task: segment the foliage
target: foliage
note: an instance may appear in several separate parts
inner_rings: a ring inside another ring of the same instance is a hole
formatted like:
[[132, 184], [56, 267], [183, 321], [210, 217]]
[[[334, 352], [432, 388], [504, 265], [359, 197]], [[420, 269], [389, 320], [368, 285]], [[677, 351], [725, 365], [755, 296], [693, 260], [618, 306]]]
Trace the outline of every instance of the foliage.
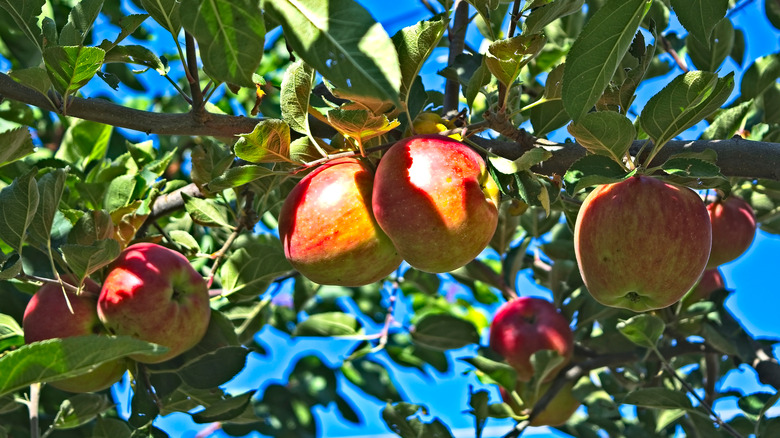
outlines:
[[[317, 407], [336, 408], [345, 421], [356, 424], [377, 415], [400, 437], [450, 437], [447, 419], [430, 417], [426, 400], [409, 399], [393, 370], [411, 370], [429, 377], [455, 369], [451, 352], [468, 353], [462, 363], [483, 385], [469, 395], [478, 437], [489, 419], [512, 417], [519, 425], [506, 436], [518, 436], [529, 422], [485, 394], [492, 384], [514, 389], [514, 371], [485, 347], [484, 335], [497, 302], [514, 297], [519, 272], [530, 272], [573, 325], [577, 347], [573, 362], [550, 388], [578, 381], [574, 393], [586, 409], [558, 429], [575, 436], [675, 436], [679, 427], [689, 436], [780, 436], [780, 421], [767, 412], [778, 401], [780, 370], [770, 348], [777, 340], [754, 340], [723, 304], [728, 291], [715, 292], [708, 300], [641, 315], [596, 304], [583, 286], [575, 262], [572, 231], [580, 203], [592, 185], [618, 181], [640, 171], [696, 189], [738, 194], [750, 203], [764, 232], [780, 234], [780, 130], [780, 53], [745, 62], [744, 34], [732, 25], [729, 13], [747, 3], [725, 0], [559, 0], [423, 2], [429, 15], [391, 34], [355, 0], [80, 0], [0, 0], [0, 48], [5, 70], [0, 81], [0, 271], [0, 436], [38, 435], [24, 407], [35, 412], [45, 433], [54, 436], [167, 436], [153, 421], [170, 413], [188, 413], [195, 423], [215, 424], [231, 437], [255, 432], [278, 437], [318, 437]], [[422, 113], [434, 113], [489, 158], [489, 167], [502, 192], [499, 226], [488, 250], [478, 259], [444, 276], [403, 268], [382, 283], [353, 288], [316, 285], [291, 270], [275, 230], [280, 204], [307, 169], [334, 156], [363, 154], [375, 163], [389, 144], [414, 131], [413, 121]], [[129, 418], [115, 408], [109, 392], [73, 396], [37, 383], [74, 376], [108, 359], [156, 349], [155, 345], [124, 338], [95, 340], [87, 337], [25, 345], [20, 325], [23, 308], [42, 280], [69, 272], [101, 282], [108, 264], [132, 241], [156, 241], [184, 253], [211, 284], [213, 316], [207, 335], [193, 350], [162, 364], [134, 367], [128, 377], [132, 390]], [[284, 336], [350, 343], [338, 364], [313, 354], [293, 359], [283, 379], [235, 394], [228, 383], [245, 368], [249, 356], [273, 355], [261, 339], [271, 331]], [[480, 34], [485, 50], [455, 51], [438, 72], [448, 86], [427, 89], [420, 72], [463, 37], [460, 25]], [[714, 383], [741, 364], [754, 367], [774, 393], [720, 392]], [[751, 141], [713, 142], [679, 153], [672, 143], [694, 126], [707, 127], [700, 140], [727, 140], [736, 134]], [[387, 406], [381, 413], [365, 412], [343, 392], [346, 385]], [[741, 413], [725, 422], [710, 408], [715, 401], [737, 396]], [[635, 104], [638, 88], [671, 72], [666, 82], [641, 108]], [[576, 142], [556, 143], [543, 138], [564, 125]], [[766, 0], [766, 18], [780, 30], [780, 5]], [[728, 58], [743, 68], [743, 76], [719, 71]], [[752, 143], [764, 141], [775, 155], [759, 155]], [[679, 35], [669, 24], [674, 13], [688, 35]], [[542, 371], [551, 357], [539, 355], [536, 364]], [[636, 406], [636, 415], [623, 415], [620, 406]], [[743, 154], [754, 162], [723, 159]], [[769, 173], [754, 173], [769, 159]], [[450, 104], [461, 89], [460, 106]]]

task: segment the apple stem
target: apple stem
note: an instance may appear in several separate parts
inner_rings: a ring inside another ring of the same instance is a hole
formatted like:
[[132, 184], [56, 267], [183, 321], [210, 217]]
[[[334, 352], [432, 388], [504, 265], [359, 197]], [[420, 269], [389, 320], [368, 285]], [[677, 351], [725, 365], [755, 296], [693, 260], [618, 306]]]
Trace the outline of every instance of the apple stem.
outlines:
[[400, 287], [400, 282], [403, 282], [403, 277], [399, 276], [397, 280], [392, 282], [392, 286], [389, 291], [387, 312], [383, 327], [380, 333], [379, 342], [370, 352], [372, 353], [380, 351], [386, 347], [389, 336], [390, 327], [394, 319], [394, 311], [397, 299], [397, 293]]

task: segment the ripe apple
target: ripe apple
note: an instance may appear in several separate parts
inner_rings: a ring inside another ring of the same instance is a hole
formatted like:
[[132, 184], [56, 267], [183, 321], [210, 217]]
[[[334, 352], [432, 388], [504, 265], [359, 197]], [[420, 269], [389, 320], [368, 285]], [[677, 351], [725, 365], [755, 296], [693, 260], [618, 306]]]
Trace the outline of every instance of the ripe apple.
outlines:
[[755, 236], [756, 230], [756, 222], [753, 210], [747, 202], [735, 195], [722, 200], [717, 200], [707, 206], [712, 226], [712, 247], [707, 269], [711, 269], [715, 267], [734, 260], [744, 253], [750, 246]]
[[[530, 426], [559, 426], [565, 424], [582, 403], [574, 397], [572, 391], [575, 382], [567, 384], [562, 388], [556, 394], [543, 410], [536, 415], [530, 422]], [[529, 393], [525, 391], [525, 383], [519, 382], [517, 386], [516, 393], [521, 395], [526, 394], [527, 398], [522, 400], [523, 404], [518, 403], [506, 389], [499, 387], [500, 394], [504, 402], [508, 404], [517, 415], [525, 416], [530, 414], [537, 400], [537, 395]], [[552, 383], [552, 381], [541, 385], [539, 390], [538, 397], [540, 397], [547, 392]]]
[[684, 297], [684, 302], [693, 303], [707, 298], [712, 292], [725, 288], [725, 283], [721, 274], [717, 268], [705, 270], [698, 282]]
[[370, 206], [375, 174], [363, 161], [353, 158], [342, 158], [325, 163], [310, 173], [297, 184], [287, 197], [280, 212], [278, 228], [287, 260], [304, 276], [317, 283], [347, 286], [360, 286], [378, 281], [393, 272], [401, 264], [401, 258], [389, 238], [377, 224]]
[[170, 351], [161, 355], [147, 355], [141, 354], [130, 356], [134, 360], [145, 363], [157, 363], [174, 357], [196, 345], [205, 334], [211, 314], [207, 284], [203, 277], [191, 266], [187, 258], [175, 251], [153, 243], [140, 243], [127, 247], [112, 264], [103, 284], [98, 301], [98, 315], [108, 330], [116, 335], [127, 335], [167, 347]]
[[568, 322], [558, 311], [553, 304], [541, 298], [529, 297], [521, 297], [504, 303], [498, 310], [491, 324], [489, 343], [491, 348], [504, 357], [511, 366], [517, 370], [517, 379], [526, 382], [533, 378], [534, 370], [529, 358], [539, 350], [555, 350], [565, 359], [548, 377], [553, 378], [570, 360], [573, 350], [573, 334]]
[[712, 239], [712, 230], [706, 208], [700, 197], [690, 189], [661, 181], [649, 176], [633, 176], [621, 182], [599, 186], [588, 195], [581, 206], [575, 227], [575, 252], [581, 276], [593, 298], [605, 305], [641, 312], [666, 307], [676, 302], [696, 283], [707, 265]]
[[498, 187], [488, 173], [483, 158], [473, 150], [459, 142], [439, 135], [421, 135], [403, 139], [392, 146], [379, 161], [375, 178], [372, 206], [378, 223], [395, 245], [400, 255], [412, 266], [423, 271], [435, 273], [447, 272], [461, 267], [476, 257], [487, 245], [495, 232], [498, 218]]
[[[63, 292], [62, 286], [56, 283], [46, 283], [33, 296], [28, 303], [23, 316], [23, 327], [25, 342], [29, 343], [50, 339], [106, 333], [97, 315], [97, 303], [100, 286], [90, 279], [86, 279], [79, 294], [69, 291]], [[121, 379], [127, 368], [127, 362], [124, 358], [103, 363], [85, 374], [61, 380], [49, 382], [51, 386], [68, 392], [95, 392], [109, 387]], [[78, 284], [74, 276], [62, 276], [63, 281], [72, 285]], [[66, 293], [73, 312], [71, 313], [65, 298]]]

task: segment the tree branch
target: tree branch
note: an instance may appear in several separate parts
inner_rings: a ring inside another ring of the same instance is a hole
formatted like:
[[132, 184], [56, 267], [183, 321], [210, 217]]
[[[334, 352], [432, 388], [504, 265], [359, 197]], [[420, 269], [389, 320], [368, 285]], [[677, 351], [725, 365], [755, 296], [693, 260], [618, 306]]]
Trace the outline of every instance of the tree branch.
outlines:
[[[462, 53], [465, 47], [465, 38], [468, 21], [469, 4], [464, 0], [456, 0], [454, 7], [455, 11], [454, 16], [453, 23], [448, 33], [449, 45], [449, 50], [448, 65], [450, 66], [454, 64], [458, 55]], [[443, 113], [445, 116], [454, 111], [457, 111], [460, 91], [460, 86], [457, 80], [447, 79], [445, 83], [445, 91], [443, 105]]]

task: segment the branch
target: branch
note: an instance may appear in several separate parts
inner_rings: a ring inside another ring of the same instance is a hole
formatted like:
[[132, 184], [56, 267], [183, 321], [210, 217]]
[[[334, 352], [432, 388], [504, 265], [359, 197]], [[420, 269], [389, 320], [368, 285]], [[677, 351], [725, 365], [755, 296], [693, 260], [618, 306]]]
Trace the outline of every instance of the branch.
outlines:
[[[450, 66], [454, 64], [458, 55], [462, 53], [465, 47], [465, 39], [468, 22], [469, 4], [464, 0], [456, 0], [454, 6], [455, 12], [452, 26], [448, 32], [449, 46], [449, 50], [448, 65]], [[445, 83], [445, 92], [443, 104], [443, 114], [446, 115], [453, 111], [457, 111], [460, 92], [460, 86], [457, 80], [447, 79]]]

